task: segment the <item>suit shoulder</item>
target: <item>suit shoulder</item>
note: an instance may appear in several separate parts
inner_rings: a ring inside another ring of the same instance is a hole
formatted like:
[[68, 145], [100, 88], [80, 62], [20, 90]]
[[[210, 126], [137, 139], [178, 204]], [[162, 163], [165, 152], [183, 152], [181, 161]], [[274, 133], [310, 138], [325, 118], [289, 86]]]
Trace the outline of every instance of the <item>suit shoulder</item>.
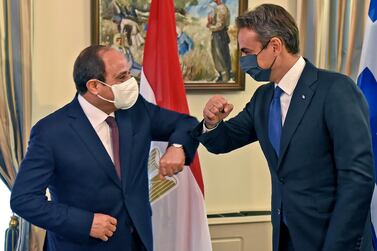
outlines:
[[275, 84], [271, 82], [269, 83], [263, 84], [258, 87], [257, 88], [254, 93], [253, 96], [253, 97], [256, 96], [261, 95], [266, 92], [270, 87], [271, 89], [272, 84], [273, 85]]
[[273, 84], [274, 86], [274, 83], [270, 82], [268, 83], [266, 83], [259, 86], [255, 92], [255, 93], [260, 92], [266, 91], [269, 87], [270, 89]]
[[139, 115], [144, 112], [149, 110], [150, 108], [148, 107], [153, 106], [155, 106], [155, 104], [151, 103], [144, 98], [140, 93], [135, 103], [130, 109], [124, 110], [118, 110], [118, 113], [121, 114], [134, 114]]
[[253, 105], [255, 103], [259, 103], [264, 101], [267, 98], [268, 90], [275, 84], [271, 83], [266, 83], [268, 84], [263, 84], [257, 87], [257, 88], [252, 95], [250, 99], [245, 106], [244, 109], [250, 109]]
[[63, 121], [64, 117], [67, 112], [69, 105], [69, 104], [66, 105], [53, 112], [42, 118], [38, 121], [36, 123], [33, 127], [34, 130], [39, 129], [37, 130], [42, 130], [47, 131], [52, 128], [56, 128], [56, 126], [61, 125]]
[[266, 94], [271, 87], [275, 84], [273, 83], [266, 83], [261, 85], [257, 88], [252, 96], [250, 101], [257, 98], [261, 97], [263, 99], [265, 94]]
[[318, 87], [324, 90], [324, 94], [327, 100], [331, 99], [332, 100], [338, 100], [338, 101], [346, 99], [348, 103], [353, 102], [359, 103], [360, 102], [365, 106], [365, 99], [360, 89], [353, 80], [349, 77], [343, 74], [335, 72], [324, 70], [318, 70]]
[[349, 77], [343, 74], [336, 72], [326, 70], [322, 69], [318, 69], [318, 83], [321, 85], [327, 85], [329, 90], [330, 89], [335, 88], [345, 89], [349, 89], [349, 88], [353, 89], [357, 89], [356, 83]]

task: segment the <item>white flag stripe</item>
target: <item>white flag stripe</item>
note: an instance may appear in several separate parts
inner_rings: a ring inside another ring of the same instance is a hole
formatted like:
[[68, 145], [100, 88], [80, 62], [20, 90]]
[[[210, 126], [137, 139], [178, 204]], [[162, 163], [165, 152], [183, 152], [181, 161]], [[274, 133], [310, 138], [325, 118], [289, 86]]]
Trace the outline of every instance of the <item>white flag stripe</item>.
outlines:
[[156, 104], [156, 101], [154, 93], [144, 73], [143, 69], [142, 67], [141, 75], [140, 88], [140, 92], [143, 97], [149, 102], [155, 104]]
[[377, 232], [377, 189], [376, 191], [377, 187], [375, 183], [375, 186], [372, 199], [371, 208], [371, 220], [376, 234]]
[[377, 78], [377, 45], [376, 47], [377, 41], [377, 22], [373, 23], [372, 22], [370, 18], [368, 18], [367, 21], [365, 32], [361, 57], [360, 63], [359, 74], [367, 67], [369, 68], [373, 75]]

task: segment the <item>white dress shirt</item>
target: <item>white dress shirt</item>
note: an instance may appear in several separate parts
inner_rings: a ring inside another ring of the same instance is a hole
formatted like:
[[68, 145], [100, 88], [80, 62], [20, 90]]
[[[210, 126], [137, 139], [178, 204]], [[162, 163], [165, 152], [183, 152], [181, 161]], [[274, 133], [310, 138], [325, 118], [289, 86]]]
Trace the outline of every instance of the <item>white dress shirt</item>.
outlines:
[[299, 79], [303, 71], [306, 64], [305, 60], [301, 56], [296, 63], [293, 66], [283, 77], [279, 83], [275, 83], [275, 86], [279, 86], [283, 91], [283, 92], [280, 98], [281, 106], [282, 121], [282, 125], [285, 125], [284, 124], [288, 110], [291, 100], [293, 93], [297, 85]]
[[80, 95], [78, 95], [78, 100], [85, 114], [101, 141], [107, 152], [112, 160], [113, 161], [114, 161], [113, 157], [113, 153], [111, 139], [110, 128], [106, 121], [105, 121], [108, 116], [112, 116], [115, 117], [114, 112], [109, 115], [96, 107], [90, 103], [83, 97]]
[[[285, 119], [288, 111], [292, 96], [306, 64], [305, 60], [300, 56], [296, 63], [292, 66], [290, 70], [285, 74], [279, 83], [275, 83], [275, 86], [279, 86], [283, 91], [280, 98], [281, 106], [282, 121], [282, 125], [284, 125]], [[202, 133], [205, 133], [215, 129], [217, 126], [211, 129], [206, 128], [205, 123], [203, 123], [203, 126]]]

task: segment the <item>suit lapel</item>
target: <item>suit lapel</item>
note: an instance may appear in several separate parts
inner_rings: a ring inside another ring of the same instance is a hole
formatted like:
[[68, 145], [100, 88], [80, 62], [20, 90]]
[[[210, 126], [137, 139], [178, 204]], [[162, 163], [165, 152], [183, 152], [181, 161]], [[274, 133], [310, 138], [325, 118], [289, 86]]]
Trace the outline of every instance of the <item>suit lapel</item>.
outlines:
[[133, 145], [133, 136], [132, 123], [130, 115], [128, 110], [123, 110], [115, 112], [119, 130], [120, 138], [120, 156], [122, 176], [122, 180], [124, 188], [126, 187], [126, 183], [130, 180], [131, 170], [132, 147]]
[[70, 124], [72, 128], [77, 134], [80, 139], [81, 139], [92, 155], [97, 161], [100, 165], [101, 169], [105, 172], [114, 183], [120, 187], [121, 187], [121, 182], [116, 174], [114, 165], [111, 159], [96, 132], [90, 123], [88, 119], [82, 109], [76, 97], [71, 103], [68, 116], [72, 119]]
[[297, 128], [305, 113], [305, 112], [309, 105], [314, 94], [314, 89], [310, 88], [312, 84], [316, 81], [317, 77], [317, 70], [310, 62], [306, 61], [306, 65], [302, 74], [294, 91], [289, 107], [285, 121], [282, 131], [280, 149], [280, 154], [279, 158], [278, 167], [279, 168], [281, 164], [288, 147], [293, 135]]

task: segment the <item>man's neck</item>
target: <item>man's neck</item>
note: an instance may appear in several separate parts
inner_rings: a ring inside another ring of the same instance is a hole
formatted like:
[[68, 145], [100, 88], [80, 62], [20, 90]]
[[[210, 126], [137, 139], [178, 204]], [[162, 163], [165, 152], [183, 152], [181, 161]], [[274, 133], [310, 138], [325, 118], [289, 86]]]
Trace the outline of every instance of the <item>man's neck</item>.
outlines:
[[300, 57], [300, 55], [298, 54], [294, 55], [290, 54], [286, 54], [285, 56], [281, 56], [281, 59], [277, 58], [275, 64], [276, 64], [271, 74], [271, 81], [275, 83], [279, 83], [280, 81], [289, 70], [293, 67]]
[[88, 102], [102, 111], [108, 114], [110, 114], [114, 112], [114, 110], [108, 109], [107, 109], [103, 107], [97, 102], [96, 103], [96, 98], [91, 94], [88, 92], [84, 93], [86, 94], [81, 94], [82, 97]]

